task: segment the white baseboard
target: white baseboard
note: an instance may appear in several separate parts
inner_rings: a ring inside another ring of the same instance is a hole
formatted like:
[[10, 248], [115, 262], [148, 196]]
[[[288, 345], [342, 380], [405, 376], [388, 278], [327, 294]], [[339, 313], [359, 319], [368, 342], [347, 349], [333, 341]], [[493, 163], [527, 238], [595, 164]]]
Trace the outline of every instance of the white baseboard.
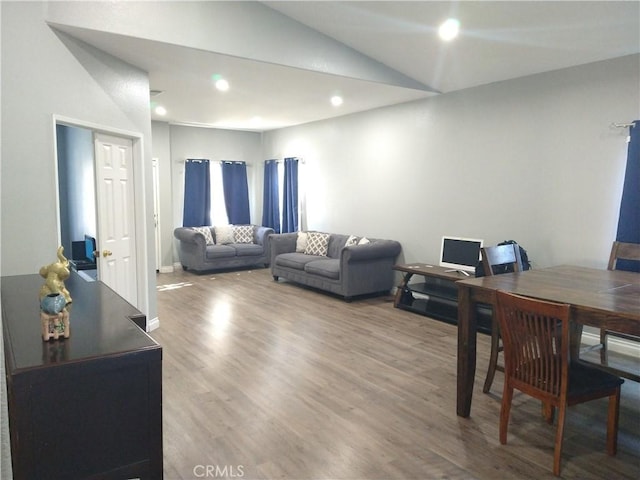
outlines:
[[159, 273], [173, 273], [174, 271], [174, 266], [161, 266], [159, 270]]
[[155, 319], [150, 320], [147, 324], [147, 332], [150, 332], [160, 327], [160, 322], [158, 317], [153, 318]]

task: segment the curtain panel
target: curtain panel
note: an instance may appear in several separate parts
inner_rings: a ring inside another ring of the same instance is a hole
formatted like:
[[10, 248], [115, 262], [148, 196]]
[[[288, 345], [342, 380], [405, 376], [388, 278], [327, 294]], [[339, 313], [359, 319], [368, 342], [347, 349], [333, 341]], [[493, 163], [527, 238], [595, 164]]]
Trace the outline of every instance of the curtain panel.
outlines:
[[283, 210], [282, 233], [298, 232], [299, 205], [298, 204], [298, 158], [285, 158], [284, 163], [285, 166], [284, 175]]
[[248, 187], [246, 164], [245, 162], [238, 162], [224, 161], [221, 163], [222, 171], [223, 187], [225, 203], [229, 224], [251, 224], [250, 217]]
[[[640, 120], [635, 120], [630, 128], [630, 140], [628, 146], [628, 152], [624, 183], [623, 187], [616, 240], [621, 242], [634, 243], [640, 243]], [[640, 272], [640, 262], [631, 260], [618, 260], [617, 269]]]
[[277, 160], [266, 160], [264, 167], [263, 209], [262, 225], [273, 228], [276, 234], [281, 232], [279, 200], [279, 190], [278, 167]]
[[202, 226], [211, 225], [210, 210], [211, 195], [210, 190], [210, 162], [206, 159], [187, 159], [185, 163], [185, 183], [184, 194], [183, 227]]

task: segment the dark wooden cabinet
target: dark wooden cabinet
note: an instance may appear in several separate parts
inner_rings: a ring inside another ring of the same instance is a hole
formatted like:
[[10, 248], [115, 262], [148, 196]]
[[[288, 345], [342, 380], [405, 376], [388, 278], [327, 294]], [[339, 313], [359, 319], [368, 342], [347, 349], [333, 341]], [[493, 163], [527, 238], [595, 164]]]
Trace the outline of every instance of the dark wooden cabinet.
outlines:
[[72, 296], [70, 338], [43, 342], [40, 330], [38, 292], [44, 280], [38, 275], [11, 276], [1, 278], [3, 324], [12, 462], [14, 479], [125, 479], [130, 478], [161, 479], [163, 475], [162, 448], [162, 348], [133, 322], [141, 323], [145, 316], [101, 282], [86, 282], [74, 272], [65, 283]]
[[[392, 268], [403, 273], [403, 280], [397, 289], [394, 303], [395, 307], [410, 311], [453, 324], [457, 324], [458, 314], [458, 294], [457, 281], [470, 278], [456, 271], [438, 266], [419, 263], [396, 265]], [[492, 310], [489, 306], [478, 305], [477, 330], [486, 333], [491, 333]], [[419, 281], [412, 282], [415, 276], [420, 277]]]

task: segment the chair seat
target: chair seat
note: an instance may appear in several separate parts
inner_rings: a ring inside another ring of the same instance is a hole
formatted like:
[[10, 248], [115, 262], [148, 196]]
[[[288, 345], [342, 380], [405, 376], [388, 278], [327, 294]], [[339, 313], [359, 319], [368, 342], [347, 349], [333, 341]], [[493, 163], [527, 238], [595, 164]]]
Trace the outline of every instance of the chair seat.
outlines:
[[575, 363], [571, 363], [569, 369], [568, 397], [579, 396], [584, 396], [596, 391], [600, 391], [604, 389], [614, 389], [624, 383], [624, 380], [610, 373], [597, 368], [588, 366], [579, 362]]
[[[582, 397], [598, 391], [613, 389], [624, 383], [624, 380], [615, 375], [596, 367], [592, 367], [582, 362], [574, 362], [569, 365], [568, 375], [569, 381], [567, 391], [568, 398], [575, 397]], [[523, 375], [517, 371], [514, 374], [514, 383], [517, 387], [521, 382], [527, 385], [534, 384], [543, 389], [546, 382], [545, 376], [541, 375], [540, 377]], [[540, 372], [544, 372], [545, 368], [539, 359], [523, 365], [522, 372], [528, 372], [535, 371]], [[556, 356], [554, 362], [560, 363], [560, 358]]]

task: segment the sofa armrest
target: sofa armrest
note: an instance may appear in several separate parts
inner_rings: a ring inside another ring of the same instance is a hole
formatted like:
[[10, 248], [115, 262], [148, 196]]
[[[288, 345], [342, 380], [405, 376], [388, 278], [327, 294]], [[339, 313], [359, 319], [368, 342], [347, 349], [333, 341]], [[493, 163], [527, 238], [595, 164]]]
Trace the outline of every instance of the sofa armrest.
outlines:
[[183, 242], [196, 245], [204, 249], [206, 248], [206, 243], [204, 235], [188, 227], [179, 227], [174, 230], [174, 237]]
[[400, 254], [401, 246], [399, 242], [391, 240], [376, 240], [376, 241], [363, 245], [354, 245], [343, 248], [341, 255], [341, 261], [347, 263], [383, 258], [391, 258], [395, 259]]
[[257, 226], [255, 231], [256, 243], [263, 246], [264, 255], [265, 259], [265, 266], [271, 263], [272, 258], [271, 253], [271, 239], [275, 231], [272, 228], [263, 226]]
[[270, 235], [274, 234], [274, 230], [269, 227], [260, 226], [256, 226], [255, 234], [256, 236], [256, 243], [264, 246], [266, 245]]

